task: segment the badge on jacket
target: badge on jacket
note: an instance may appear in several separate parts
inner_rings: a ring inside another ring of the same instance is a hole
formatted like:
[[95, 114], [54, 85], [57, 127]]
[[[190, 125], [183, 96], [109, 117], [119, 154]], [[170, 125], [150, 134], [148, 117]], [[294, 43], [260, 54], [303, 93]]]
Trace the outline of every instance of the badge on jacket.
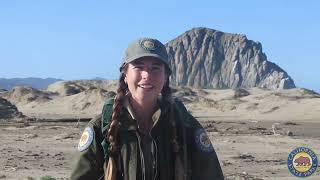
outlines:
[[85, 150], [90, 146], [93, 141], [93, 131], [91, 127], [86, 127], [81, 136], [78, 146], [78, 150], [81, 152]]
[[200, 128], [196, 130], [195, 135], [195, 141], [197, 146], [200, 151], [209, 153], [214, 151], [212, 150], [214, 150], [209, 138], [206, 133], [204, 129], [202, 128]]

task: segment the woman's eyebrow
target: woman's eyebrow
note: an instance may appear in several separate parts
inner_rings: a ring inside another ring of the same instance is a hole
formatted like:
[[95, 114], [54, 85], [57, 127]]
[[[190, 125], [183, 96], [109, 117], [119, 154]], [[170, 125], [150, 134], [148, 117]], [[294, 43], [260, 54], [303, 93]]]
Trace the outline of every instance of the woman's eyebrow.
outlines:
[[151, 64], [154, 65], [161, 66], [163, 64], [160, 62], [155, 62]]
[[136, 65], [143, 65], [144, 63], [143, 62], [138, 60], [139, 61], [135, 61], [131, 64]]

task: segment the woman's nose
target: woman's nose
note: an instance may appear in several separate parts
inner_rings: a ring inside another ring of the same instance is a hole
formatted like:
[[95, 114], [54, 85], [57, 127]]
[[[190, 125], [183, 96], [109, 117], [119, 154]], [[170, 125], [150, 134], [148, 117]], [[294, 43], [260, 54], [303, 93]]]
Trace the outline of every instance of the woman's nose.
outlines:
[[143, 70], [142, 73], [142, 78], [146, 79], [150, 77], [150, 72], [147, 68], [146, 70]]

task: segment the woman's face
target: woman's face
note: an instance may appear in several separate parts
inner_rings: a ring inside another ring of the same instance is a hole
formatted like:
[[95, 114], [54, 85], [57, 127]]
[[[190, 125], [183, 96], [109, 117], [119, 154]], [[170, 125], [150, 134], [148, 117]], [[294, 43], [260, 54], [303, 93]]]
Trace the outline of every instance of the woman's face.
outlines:
[[127, 84], [132, 97], [136, 101], [142, 103], [147, 102], [145, 103], [151, 102], [156, 100], [166, 82], [167, 77], [165, 69], [165, 65], [159, 60], [153, 57], [144, 57], [136, 60], [128, 64], [126, 72], [125, 81]]

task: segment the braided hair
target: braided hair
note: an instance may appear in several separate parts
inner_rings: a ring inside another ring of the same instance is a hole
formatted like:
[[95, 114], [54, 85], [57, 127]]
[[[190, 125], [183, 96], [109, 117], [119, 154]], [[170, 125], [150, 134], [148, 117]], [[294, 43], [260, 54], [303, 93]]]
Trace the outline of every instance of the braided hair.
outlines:
[[124, 98], [128, 90], [128, 87], [124, 80], [125, 78], [125, 74], [127, 67], [128, 66], [124, 66], [122, 69], [119, 80], [118, 85], [117, 93], [114, 101], [112, 114], [111, 119], [110, 127], [109, 128], [105, 138], [109, 143], [109, 149], [108, 149], [110, 156], [113, 156], [118, 150], [118, 144], [117, 137], [119, 126], [121, 125], [120, 118], [120, 111], [121, 111]]
[[163, 103], [169, 105], [166, 107], [170, 107], [168, 110], [169, 117], [169, 121], [171, 126], [171, 131], [172, 135], [171, 140], [172, 138], [172, 146], [173, 152], [178, 153], [180, 148], [179, 148], [177, 128], [176, 122], [174, 114], [174, 110], [173, 105], [174, 103], [172, 97], [171, 89], [169, 86], [169, 82], [168, 80], [164, 87], [162, 91]]
[[[165, 105], [165, 107], [172, 107], [168, 109], [169, 120], [171, 127], [171, 131], [172, 135], [171, 140], [172, 138], [172, 146], [173, 152], [178, 153], [180, 148], [179, 147], [177, 132], [176, 122], [174, 117], [172, 105], [173, 105], [172, 95], [172, 91], [169, 85], [169, 77], [168, 75], [167, 80], [161, 92], [162, 96], [163, 105]], [[169, 74], [168, 72], [169, 72], [167, 68], [166, 71], [167, 69], [166, 73]]]

